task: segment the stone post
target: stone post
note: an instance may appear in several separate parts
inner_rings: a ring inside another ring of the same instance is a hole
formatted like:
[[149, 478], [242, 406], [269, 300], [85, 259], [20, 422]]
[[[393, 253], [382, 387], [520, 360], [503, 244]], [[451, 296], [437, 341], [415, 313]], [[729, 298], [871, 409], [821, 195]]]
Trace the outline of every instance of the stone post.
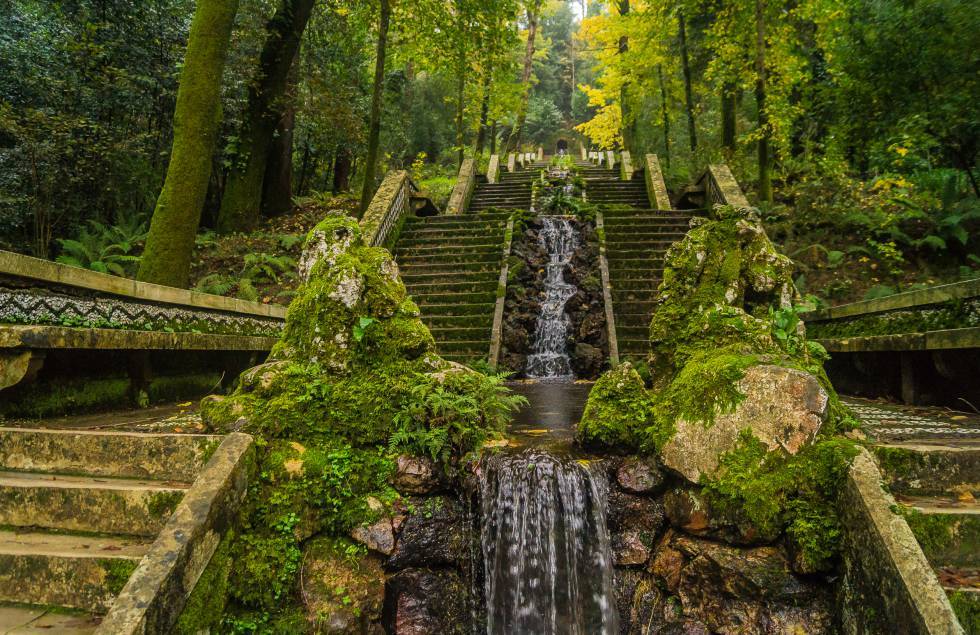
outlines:
[[652, 208], [662, 210], [670, 209], [671, 205], [657, 154], [647, 154], [645, 157], [645, 178], [646, 186], [649, 202]]
[[543, 161], [544, 159], [544, 152], [543, 147], [539, 146], [537, 152], [537, 160], [539, 161]]
[[507, 160], [507, 172], [514, 172], [516, 167], [515, 165], [516, 157], [514, 153], [509, 153]]
[[607, 165], [608, 169], [614, 169], [616, 163], [615, 152], [609, 149], [606, 153], [607, 161]]
[[493, 184], [498, 182], [500, 174], [500, 159], [499, 154], [493, 154], [490, 158], [486, 177], [488, 183]]
[[632, 179], [633, 171], [631, 160], [631, 156], [628, 150], [621, 153], [621, 162], [620, 166], [621, 174], [621, 180], [628, 181]]
[[475, 185], [476, 167], [476, 160], [471, 157], [463, 160], [459, 172], [454, 188], [447, 204], [446, 213], [452, 215], [462, 214], [466, 209], [473, 191]]

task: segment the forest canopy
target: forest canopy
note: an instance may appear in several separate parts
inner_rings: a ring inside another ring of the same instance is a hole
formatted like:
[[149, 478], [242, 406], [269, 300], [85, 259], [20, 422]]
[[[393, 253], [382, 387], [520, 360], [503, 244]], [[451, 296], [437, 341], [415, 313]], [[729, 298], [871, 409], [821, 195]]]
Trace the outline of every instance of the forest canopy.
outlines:
[[[526, 0], [376, 0], [365, 2], [306, 0], [76, 0], [56, 3], [2, 0], [0, 39], [0, 247], [121, 275], [183, 286], [193, 282], [188, 266], [197, 231], [252, 232], [266, 219], [289, 213], [299, 199], [350, 195], [357, 215], [388, 169], [407, 168], [428, 196], [444, 203], [462, 159], [542, 146], [550, 153], [559, 134], [591, 148], [659, 154], [671, 190], [687, 186], [708, 163], [726, 162], [764, 214], [774, 237], [799, 264], [800, 285], [831, 301], [897, 290], [911, 284], [973, 275], [980, 265], [974, 231], [980, 216], [976, 163], [980, 142], [980, 14], [970, 0], [748, 0], [596, 1]], [[831, 285], [824, 271], [847, 262], [876, 264], [872, 284]], [[229, 37], [195, 42], [194, 23], [219, 20]], [[188, 112], [217, 108], [208, 121], [180, 116], [182, 83]], [[174, 143], [181, 128], [201, 144]], [[195, 67], [212, 85], [191, 85]], [[853, 245], [834, 238], [859, 235]]]

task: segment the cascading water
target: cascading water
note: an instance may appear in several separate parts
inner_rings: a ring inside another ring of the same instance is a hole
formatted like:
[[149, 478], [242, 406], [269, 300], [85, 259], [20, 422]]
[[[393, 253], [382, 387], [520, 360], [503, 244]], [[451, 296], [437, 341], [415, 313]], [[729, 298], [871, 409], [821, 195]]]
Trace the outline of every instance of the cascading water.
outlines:
[[517, 453], [502, 453], [489, 459], [481, 476], [482, 520], [481, 534], [488, 635], [527, 633], [539, 635], [612, 635], [618, 632], [612, 577], [612, 559], [606, 519], [606, 482], [586, 463], [530, 449]]
[[545, 297], [537, 319], [533, 352], [527, 359], [526, 375], [531, 378], [569, 378], [573, 376], [569, 357], [566, 350], [569, 319], [565, 312], [565, 304], [577, 292], [577, 288], [564, 279], [564, 269], [570, 263], [578, 244], [577, 230], [568, 218], [546, 216], [541, 218], [543, 225], [538, 238], [549, 255], [549, 261], [546, 267], [544, 282]]

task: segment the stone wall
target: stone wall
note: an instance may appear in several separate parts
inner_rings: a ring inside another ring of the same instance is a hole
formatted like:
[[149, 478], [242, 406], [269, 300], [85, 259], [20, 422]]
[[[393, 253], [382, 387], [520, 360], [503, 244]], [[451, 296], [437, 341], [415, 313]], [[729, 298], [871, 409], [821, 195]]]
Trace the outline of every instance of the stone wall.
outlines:
[[476, 167], [476, 162], [474, 158], [466, 158], [462, 162], [454, 188], [447, 203], [446, 214], [462, 214], [466, 209], [475, 187]]

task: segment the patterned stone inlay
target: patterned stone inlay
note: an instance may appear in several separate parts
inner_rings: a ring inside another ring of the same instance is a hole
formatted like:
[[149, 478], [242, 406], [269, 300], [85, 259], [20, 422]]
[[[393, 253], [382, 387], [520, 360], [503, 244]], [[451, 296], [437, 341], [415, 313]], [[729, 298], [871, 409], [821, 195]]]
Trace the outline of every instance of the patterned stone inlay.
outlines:
[[880, 405], [864, 400], [845, 398], [844, 402], [861, 422], [863, 430], [874, 438], [935, 438], [942, 437], [958, 439], [980, 439], [980, 416], [930, 407], [909, 407], [890, 404]]
[[43, 289], [13, 290], [0, 288], [0, 323], [157, 331], [174, 332], [191, 332], [253, 336], [279, 336], [284, 322], [279, 319], [235, 314], [128, 301], [109, 297], [79, 297], [54, 293]]

